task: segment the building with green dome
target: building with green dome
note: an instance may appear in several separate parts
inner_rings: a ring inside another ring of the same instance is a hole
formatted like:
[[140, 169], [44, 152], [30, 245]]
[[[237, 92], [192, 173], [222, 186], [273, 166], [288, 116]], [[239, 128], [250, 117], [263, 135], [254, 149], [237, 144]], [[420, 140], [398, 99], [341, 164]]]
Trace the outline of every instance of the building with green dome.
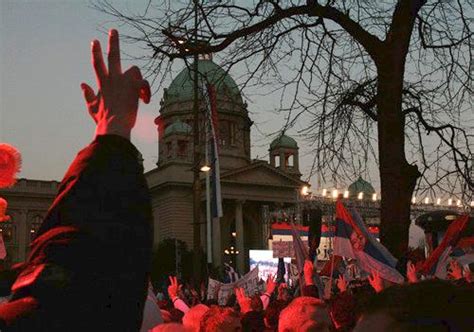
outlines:
[[[251, 159], [251, 149], [250, 132], [253, 123], [249, 117], [248, 108], [235, 81], [225, 70], [209, 59], [199, 59], [198, 64], [199, 77], [203, 86], [211, 84], [216, 88], [217, 124], [216, 129], [218, 140], [223, 217], [212, 222], [213, 262], [216, 267], [230, 261], [243, 273], [248, 267], [248, 249], [267, 249], [267, 234], [268, 224], [264, 223], [263, 211], [288, 206], [293, 206], [302, 187], [310, 185], [300, 179], [297, 142], [284, 134], [271, 143], [269, 161]], [[158, 157], [157, 167], [146, 174], [152, 197], [154, 218], [155, 244], [166, 238], [175, 238], [185, 241], [189, 248], [193, 248], [193, 139], [193, 75], [192, 68], [185, 67], [174, 79], [164, 93], [160, 103], [159, 115], [155, 120], [158, 132]], [[200, 99], [199, 124], [201, 164], [205, 161], [205, 98]], [[201, 173], [202, 211], [201, 246], [206, 249], [206, 199], [205, 174]], [[233, 256], [223, 254], [231, 251], [238, 253]]]
[[360, 175], [359, 178], [353, 183], [348, 187], [349, 195], [350, 198], [357, 199], [371, 200], [373, 196], [376, 192], [372, 185], [368, 182], [364, 180]]

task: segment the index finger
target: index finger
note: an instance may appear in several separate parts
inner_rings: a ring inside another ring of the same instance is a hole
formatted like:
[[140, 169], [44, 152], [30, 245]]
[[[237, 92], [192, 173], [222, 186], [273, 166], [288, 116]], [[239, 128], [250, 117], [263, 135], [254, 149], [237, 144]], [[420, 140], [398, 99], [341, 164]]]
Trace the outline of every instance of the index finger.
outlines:
[[121, 74], [121, 66], [119, 40], [118, 30], [112, 29], [109, 32], [108, 56], [108, 67], [110, 75], [116, 75]]

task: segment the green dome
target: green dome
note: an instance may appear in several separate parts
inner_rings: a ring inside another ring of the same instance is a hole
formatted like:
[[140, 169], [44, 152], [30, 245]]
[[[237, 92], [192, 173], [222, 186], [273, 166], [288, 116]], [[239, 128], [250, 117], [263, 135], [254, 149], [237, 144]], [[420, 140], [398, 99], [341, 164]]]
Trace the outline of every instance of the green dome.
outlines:
[[294, 139], [290, 137], [285, 135], [282, 135], [280, 136], [271, 142], [270, 147], [270, 149], [281, 148], [279, 147], [287, 148], [298, 149], [297, 143]]
[[353, 183], [349, 186], [348, 190], [350, 194], [351, 197], [357, 196], [360, 192], [362, 192], [364, 196], [365, 199], [370, 199], [375, 192], [375, 191], [372, 185], [368, 182], [364, 180], [359, 176], [359, 178]]
[[[238, 86], [229, 74], [223, 69], [211, 60], [198, 60], [198, 70], [201, 75], [205, 76], [207, 81], [214, 84], [219, 95], [226, 95], [236, 101], [242, 102], [242, 98]], [[193, 77], [192, 64], [189, 68], [187, 67], [180, 72], [165, 91], [165, 103], [169, 103], [181, 101], [193, 100]]]
[[187, 124], [178, 120], [178, 121], [175, 122], [169, 125], [164, 131], [164, 136], [167, 136], [173, 134], [179, 134], [186, 135], [190, 133], [191, 131], [191, 127]]

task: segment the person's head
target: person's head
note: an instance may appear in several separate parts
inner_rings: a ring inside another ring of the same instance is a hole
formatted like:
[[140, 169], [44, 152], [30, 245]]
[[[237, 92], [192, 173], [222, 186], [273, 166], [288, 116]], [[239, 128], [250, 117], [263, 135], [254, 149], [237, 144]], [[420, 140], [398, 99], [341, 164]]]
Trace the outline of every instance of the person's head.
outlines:
[[352, 295], [347, 292], [344, 292], [337, 295], [331, 299], [329, 306], [329, 310], [330, 316], [334, 325], [337, 330], [352, 330], [355, 325], [357, 320], [356, 311], [356, 301], [353, 295]]
[[171, 319], [172, 322], [181, 323], [182, 323], [182, 319], [184, 315], [185, 314], [181, 311], [175, 308], [171, 308], [169, 311]]
[[385, 331], [389, 332], [408, 331], [469, 331], [474, 325], [474, 317], [471, 310], [474, 306], [474, 288], [468, 285], [462, 286], [456, 286], [448, 282], [439, 280], [430, 280], [413, 284], [399, 285], [388, 288], [373, 296], [364, 306], [361, 317], [353, 331]]
[[178, 323], [163, 323], [165, 324], [160, 324], [154, 327], [151, 331], [152, 332], [183, 332], [187, 331], [183, 325]]
[[201, 320], [200, 332], [232, 332], [241, 330], [241, 324], [240, 319], [237, 313], [232, 309], [213, 306], [204, 314]]
[[264, 322], [266, 327], [270, 329], [274, 330], [278, 327], [278, 323], [280, 312], [285, 308], [287, 303], [285, 301], [281, 300], [277, 300], [275, 301], [271, 301], [265, 311]]
[[250, 311], [243, 315], [241, 319], [242, 329], [245, 332], [262, 332], [266, 329], [265, 328], [263, 313], [262, 311]]
[[184, 327], [190, 331], [195, 332], [199, 332], [200, 326], [200, 325], [202, 318], [209, 309], [209, 307], [205, 305], [201, 304], [198, 304], [190, 309], [184, 316], [182, 320], [183, 322]]
[[293, 332], [316, 331], [329, 331], [332, 325], [326, 308], [324, 304], [321, 300], [311, 297], [302, 296], [295, 299], [284, 309], [281, 311], [279, 319], [278, 328], [278, 332]]

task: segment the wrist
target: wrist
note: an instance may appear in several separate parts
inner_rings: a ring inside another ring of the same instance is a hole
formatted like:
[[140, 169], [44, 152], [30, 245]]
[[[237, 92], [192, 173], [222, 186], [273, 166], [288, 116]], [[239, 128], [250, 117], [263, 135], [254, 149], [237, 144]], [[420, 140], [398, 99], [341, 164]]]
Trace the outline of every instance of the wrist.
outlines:
[[128, 127], [121, 124], [116, 120], [112, 119], [113, 120], [102, 120], [98, 122], [96, 126], [95, 137], [99, 136], [100, 135], [117, 135], [122, 137], [128, 140], [130, 140], [131, 134], [131, 128], [126, 128]]

